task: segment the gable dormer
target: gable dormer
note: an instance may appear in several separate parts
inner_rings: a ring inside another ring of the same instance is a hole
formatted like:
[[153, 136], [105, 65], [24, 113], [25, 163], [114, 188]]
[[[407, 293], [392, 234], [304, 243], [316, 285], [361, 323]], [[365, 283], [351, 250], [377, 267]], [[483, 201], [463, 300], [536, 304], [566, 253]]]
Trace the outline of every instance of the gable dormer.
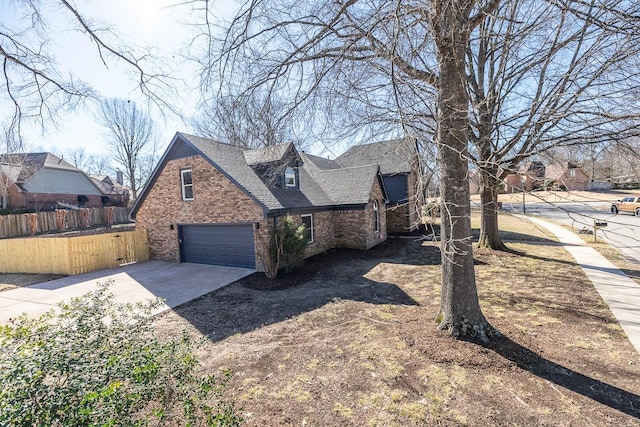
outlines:
[[245, 159], [254, 171], [268, 187], [272, 188], [277, 187], [289, 190], [300, 190], [300, 180], [299, 167], [303, 164], [302, 160], [293, 143], [274, 145], [244, 152]]

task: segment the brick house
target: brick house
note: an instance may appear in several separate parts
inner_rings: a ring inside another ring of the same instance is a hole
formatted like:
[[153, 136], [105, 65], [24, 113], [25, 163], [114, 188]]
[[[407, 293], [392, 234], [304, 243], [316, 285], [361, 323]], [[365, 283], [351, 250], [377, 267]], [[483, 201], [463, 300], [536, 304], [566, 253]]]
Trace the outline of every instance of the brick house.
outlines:
[[118, 206], [125, 207], [128, 205], [130, 198], [130, 193], [128, 187], [124, 186], [122, 179], [122, 172], [118, 172], [118, 178], [115, 179], [107, 175], [91, 174], [88, 176], [92, 181], [101, 191], [103, 195], [102, 199], [105, 206]]
[[[415, 140], [411, 138], [401, 138], [391, 140], [354, 146], [338, 157], [335, 161], [336, 167], [348, 167], [370, 165], [379, 165], [389, 198], [386, 209], [387, 229], [389, 233], [400, 233], [413, 230], [421, 224], [421, 212], [424, 201], [424, 191], [422, 183], [421, 163]], [[325, 161], [325, 166], [329, 163]]]
[[253, 268], [264, 271], [271, 229], [288, 215], [297, 223], [305, 226], [308, 240], [306, 256], [311, 256], [335, 247], [368, 249], [386, 239], [386, 206], [387, 194], [379, 165], [344, 168], [322, 169], [290, 143], [253, 150], [177, 132], [134, 205], [131, 216], [136, 219], [136, 226], [146, 228], [148, 232], [150, 257], [169, 261], [214, 264]]
[[589, 190], [589, 186], [590, 178], [583, 169], [579, 166], [569, 162], [563, 162], [565, 163], [551, 164], [546, 166], [545, 171], [545, 186], [548, 188], [554, 188], [563, 189], [569, 191], [584, 191]]
[[536, 189], [552, 190], [561, 189], [572, 191], [581, 190], [588, 190], [590, 178], [580, 166], [568, 162], [545, 165], [539, 161], [532, 161], [524, 164], [518, 169], [518, 173], [508, 174], [505, 179], [505, 192], [519, 192], [524, 190], [529, 191]]
[[104, 206], [104, 195], [85, 173], [52, 153], [39, 153], [5, 154], [0, 156], [0, 208], [12, 210], [27, 209], [32, 209], [36, 211], [55, 209], [59, 203], [91, 208]]

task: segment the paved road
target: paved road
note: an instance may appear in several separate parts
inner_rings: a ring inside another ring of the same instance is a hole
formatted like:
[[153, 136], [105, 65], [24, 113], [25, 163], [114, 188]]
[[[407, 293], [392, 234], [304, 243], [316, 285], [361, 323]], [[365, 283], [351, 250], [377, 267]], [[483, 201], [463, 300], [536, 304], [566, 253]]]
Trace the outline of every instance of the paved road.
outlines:
[[[608, 226], [597, 231], [599, 237], [604, 238], [608, 243], [617, 248], [626, 255], [640, 263], [640, 218], [626, 213], [616, 215], [610, 214], [610, 202], [565, 202], [559, 203], [529, 202], [526, 205], [526, 213], [559, 222], [570, 226], [576, 231], [585, 227], [591, 231], [593, 227], [594, 220], [607, 222]], [[510, 204], [502, 206], [504, 210], [513, 212], [522, 213], [522, 204]]]
[[206, 294], [249, 275], [255, 271], [251, 269], [186, 263], [176, 263], [153, 260], [111, 269], [62, 278], [21, 288], [0, 292], [0, 325], [9, 323], [11, 319], [25, 312], [32, 318], [56, 307], [58, 302], [82, 295], [97, 288], [97, 284], [112, 280], [113, 284], [108, 290], [114, 294], [116, 301], [135, 303], [161, 297], [165, 302], [153, 314], [167, 310]]

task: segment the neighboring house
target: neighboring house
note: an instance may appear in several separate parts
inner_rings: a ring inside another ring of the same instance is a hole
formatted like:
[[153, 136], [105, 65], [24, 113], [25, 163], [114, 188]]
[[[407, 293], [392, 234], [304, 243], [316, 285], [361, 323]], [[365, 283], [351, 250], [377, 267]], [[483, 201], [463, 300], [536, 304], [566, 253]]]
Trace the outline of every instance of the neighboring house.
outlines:
[[101, 191], [86, 174], [72, 165], [50, 153], [42, 153], [8, 154], [0, 155], [0, 188], [2, 192], [0, 196], [0, 206], [10, 210], [31, 209], [39, 211], [56, 209], [58, 203], [84, 207], [103, 207], [103, 195]]
[[589, 190], [589, 186], [590, 178], [580, 166], [567, 162], [560, 164], [555, 164], [547, 165], [545, 169], [545, 174], [544, 178], [545, 182], [545, 188], [556, 189], [562, 189], [570, 191]]
[[421, 224], [421, 212], [424, 201], [424, 191], [422, 184], [421, 164], [415, 140], [411, 138], [401, 138], [392, 140], [374, 143], [358, 145], [351, 148], [335, 160], [336, 165], [344, 167], [371, 165], [379, 165], [389, 197], [387, 208], [387, 230], [392, 233], [399, 233], [413, 230]]
[[123, 184], [123, 183], [107, 175], [90, 174], [89, 177], [98, 188], [100, 188], [103, 195], [102, 199], [104, 206], [118, 206], [127, 207], [130, 197], [129, 191]]
[[517, 174], [509, 174], [505, 179], [505, 191], [506, 193], [523, 191], [523, 186], [526, 191], [531, 191], [535, 189], [554, 190], [562, 189], [572, 191], [589, 189], [589, 178], [582, 168], [569, 162], [558, 164], [545, 165], [539, 161], [532, 161], [524, 164], [520, 167]]
[[132, 212], [137, 227], [147, 228], [150, 257], [155, 259], [246, 267], [264, 270], [273, 226], [288, 215], [298, 224], [304, 225], [308, 245], [305, 255], [309, 256], [323, 252], [333, 247], [369, 248], [387, 239], [385, 213], [387, 196], [379, 165], [346, 168], [322, 169], [306, 155], [298, 152], [292, 143], [253, 150], [177, 132], [133, 207]]
[[504, 189], [504, 193], [520, 192], [524, 190], [529, 191], [543, 186], [544, 182], [545, 167], [543, 163], [539, 161], [530, 161], [521, 165], [516, 173], [511, 173], [506, 176], [504, 180], [505, 184]]

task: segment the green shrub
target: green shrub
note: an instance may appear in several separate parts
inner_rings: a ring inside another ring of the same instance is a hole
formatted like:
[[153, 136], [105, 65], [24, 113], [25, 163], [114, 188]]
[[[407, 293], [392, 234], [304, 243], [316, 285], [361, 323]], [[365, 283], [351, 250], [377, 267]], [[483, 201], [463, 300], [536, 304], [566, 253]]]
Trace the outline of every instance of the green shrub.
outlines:
[[225, 386], [231, 374], [227, 371], [219, 378], [213, 375], [203, 376], [197, 374], [198, 361], [194, 354], [196, 343], [185, 334], [179, 338], [164, 342], [155, 337], [150, 312], [161, 303], [156, 301], [136, 305], [116, 303], [108, 290], [109, 284], [103, 284], [99, 289], [60, 305], [57, 313], [52, 311], [34, 319], [21, 316], [10, 325], [0, 327], [0, 425], [23, 426], [121, 426], [174, 425], [238, 426], [242, 421], [232, 401], [225, 397]]
[[307, 242], [304, 225], [296, 226], [291, 217], [287, 215], [278, 225], [271, 228], [269, 235], [268, 250], [266, 259], [265, 270], [265, 274], [270, 278], [275, 278], [281, 268], [287, 272], [300, 268], [304, 265], [304, 258]]
[[283, 238], [282, 258], [281, 263], [286, 272], [301, 268], [304, 264], [304, 257], [307, 244], [307, 239], [305, 236], [305, 229], [304, 225], [296, 226], [290, 216], [287, 216], [279, 228]]

